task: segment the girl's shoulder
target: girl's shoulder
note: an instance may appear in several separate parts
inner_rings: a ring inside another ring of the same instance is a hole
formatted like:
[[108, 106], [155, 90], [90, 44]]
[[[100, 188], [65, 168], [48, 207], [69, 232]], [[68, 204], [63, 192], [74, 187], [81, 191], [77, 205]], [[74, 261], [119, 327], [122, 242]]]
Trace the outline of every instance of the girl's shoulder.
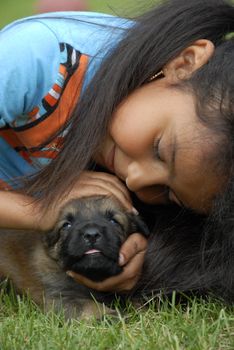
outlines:
[[10, 24], [1, 30], [0, 35], [9, 36], [16, 33], [21, 33], [25, 40], [32, 41], [33, 36], [34, 42], [44, 40], [44, 45], [48, 46], [51, 41], [47, 41], [52, 33], [59, 43], [67, 43], [76, 49], [88, 55], [93, 56], [99, 52], [101, 48], [104, 51], [118, 42], [130, 27], [132, 26], [133, 22], [126, 19], [102, 13], [88, 12], [55, 12], [28, 17], [18, 20]]
[[105, 54], [110, 51], [131, 23], [123, 19], [109, 15], [92, 13], [78, 12], [57, 12], [20, 19], [7, 26], [0, 31], [0, 44], [1, 48], [0, 63], [2, 68], [0, 92], [0, 127], [15, 120], [20, 115], [30, 112], [42, 99], [60, 77], [60, 67], [61, 63], [69, 61], [73, 59], [72, 53], [78, 52], [88, 57], [89, 61], [83, 85], [84, 89], [98, 68]]

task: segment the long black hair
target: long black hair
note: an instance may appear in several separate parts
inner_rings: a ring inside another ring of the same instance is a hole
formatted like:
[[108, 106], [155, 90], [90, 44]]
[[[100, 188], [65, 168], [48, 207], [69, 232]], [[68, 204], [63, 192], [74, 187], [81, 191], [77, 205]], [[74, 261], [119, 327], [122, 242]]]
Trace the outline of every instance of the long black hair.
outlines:
[[234, 304], [234, 228], [233, 221], [234, 217], [233, 213], [234, 205], [234, 184], [229, 183], [229, 188], [216, 203], [216, 207], [208, 218], [200, 216], [189, 211], [171, 206], [167, 208], [163, 207], [155, 208], [154, 214], [155, 218], [155, 226], [150, 237], [140, 280], [130, 295], [138, 298], [144, 296], [148, 297], [169, 296], [175, 291], [184, 295], [192, 292], [195, 295], [204, 296], [211, 295], [215, 298], [218, 298], [228, 304]]

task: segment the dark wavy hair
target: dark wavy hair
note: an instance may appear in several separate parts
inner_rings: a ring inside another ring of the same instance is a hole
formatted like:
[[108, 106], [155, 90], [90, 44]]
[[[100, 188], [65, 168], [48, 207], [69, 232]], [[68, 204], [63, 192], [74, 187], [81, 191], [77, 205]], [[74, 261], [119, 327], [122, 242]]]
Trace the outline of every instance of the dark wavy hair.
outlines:
[[212, 292], [228, 301], [234, 302], [234, 206], [233, 162], [234, 139], [233, 135], [234, 121], [234, 41], [226, 36], [234, 30], [234, 7], [226, 1], [220, 0], [169, 0], [136, 18], [133, 26], [125, 30], [124, 37], [105, 59], [77, 104], [69, 123], [69, 131], [65, 139], [63, 148], [55, 160], [54, 160], [27, 183], [27, 192], [31, 195], [37, 194], [43, 203], [50, 203], [70, 189], [82, 171], [89, 168], [92, 156], [97, 150], [106, 134], [113, 112], [121, 102], [133, 91], [144, 84], [167, 63], [174, 58], [185, 48], [198, 39], [209, 39], [215, 44], [215, 52], [207, 64], [193, 74], [190, 79], [181, 82], [178, 87], [190, 91], [194, 96], [198, 118], [212, 130], [217, 141], [216, 161], [221, 173], [227, 177], [227, 184], [222, 193], [217, 195], [212, 212], [207, 219], [193, 214], [170, 208], [151, 214], [157, 225], [148, 250], [141, 288], [148, 290], [156, 290], [164, 288], [165, 292], [193, 290]]

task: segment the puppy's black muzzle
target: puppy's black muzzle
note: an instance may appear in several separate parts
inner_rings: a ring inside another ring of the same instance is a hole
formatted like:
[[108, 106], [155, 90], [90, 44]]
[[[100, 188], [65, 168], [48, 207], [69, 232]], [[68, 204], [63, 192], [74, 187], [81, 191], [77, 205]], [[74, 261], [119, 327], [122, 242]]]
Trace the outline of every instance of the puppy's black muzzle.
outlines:
[[64, 256], [62, 258], [65, 269], [74, 271], [83, 275], [95, 281], [100, 281], [117, 274], [121, 272], [122, 268], [118, 264], [119, 250], [122, 242], [123, 234], [121, 227], [116, 224], [116, 227], [103, 220], [103, 222], [88, 222], [76, 225], [76, 227], [72, 230], [64, 243], [62, 251]]
[[82, 230], [82, 234], [81, 238], [83, 238], [86, 243], [91, 245], [95, 245], [101, 238], [102, 240], [102, 234], [103, 228], [100, 228], [99, 226], [91, 224], [87, 224]]

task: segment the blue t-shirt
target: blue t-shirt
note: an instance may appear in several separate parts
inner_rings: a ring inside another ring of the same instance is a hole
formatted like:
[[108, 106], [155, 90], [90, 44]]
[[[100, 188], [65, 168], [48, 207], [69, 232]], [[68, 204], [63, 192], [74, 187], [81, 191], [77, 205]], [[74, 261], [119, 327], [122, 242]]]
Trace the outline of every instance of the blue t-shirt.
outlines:
[[0, 95], [0, 189], [6, 189], [13, 185], [12, 180], [18, 177], [31, 174], [39, 170], [54, 158], [59, 151], [66, 129], [50, 142], [47, 141], [59, 131], [70, 116], [80, 96], [105, 57], [118, 42], [132, 23], [124, 19], [104, 14], [81, 12], [59, 12], [30, 17], [25, 19], [19, 20], [5, 27], [0, 33], [0, 62], [1, 72]]

